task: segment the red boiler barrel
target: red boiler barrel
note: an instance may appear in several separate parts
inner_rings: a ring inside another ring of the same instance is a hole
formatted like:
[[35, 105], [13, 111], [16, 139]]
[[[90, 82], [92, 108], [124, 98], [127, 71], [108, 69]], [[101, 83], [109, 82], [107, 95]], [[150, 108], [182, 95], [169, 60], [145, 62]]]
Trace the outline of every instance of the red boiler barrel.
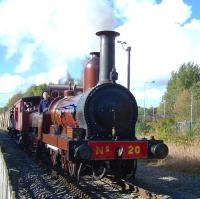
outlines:
[[84, 92], [88, 90], [90, 88], [94, 87], [98, 83], [99, 77], [99, 61], [100, 53], [98, 52], [91, 52], [90, 54], [92, 55], [91, 59], [85, 64], [84, 68], [83, 85], [83, 90]]
[[59, 99], [58, 98], [53, 101], [49, 108], [49, 110], [51, 114], [51, 120], [53, 125], [61, 126], [66, 127], [77, 127], [77, 122], [75, 116], [77, 103], [79, 100], [81, 96], [82, 95], [78, 95], [76, 96], [69, 96]]

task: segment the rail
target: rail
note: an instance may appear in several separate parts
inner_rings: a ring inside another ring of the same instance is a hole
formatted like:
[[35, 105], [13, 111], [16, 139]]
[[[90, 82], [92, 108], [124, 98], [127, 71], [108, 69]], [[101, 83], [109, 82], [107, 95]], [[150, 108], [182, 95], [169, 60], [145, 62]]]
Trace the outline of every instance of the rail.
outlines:
[[129, 192], [134, 194], [138, 196], [139, 197], [141, 197], [147, 199], [165, 199], [166, 197], [167, 196], [160, 195], [153, 192], [147, 190], [141, 187], [135, 185], [131, 183], [124, 180], [122, 180], [117, 183], [115, 181], [113, 177], [113, 179], [110, 177], [106, 177], [102, 179], [102, 181], [121, 191], [129, 191]]
[[1, 147], [0, 148], [0, 191], [1, 189], [0, 194], [0, 199], [13, 199], [17, 198], [15, 196], [15, 191], [14, 191], [10, 181], [7, 168], [4, 158]]

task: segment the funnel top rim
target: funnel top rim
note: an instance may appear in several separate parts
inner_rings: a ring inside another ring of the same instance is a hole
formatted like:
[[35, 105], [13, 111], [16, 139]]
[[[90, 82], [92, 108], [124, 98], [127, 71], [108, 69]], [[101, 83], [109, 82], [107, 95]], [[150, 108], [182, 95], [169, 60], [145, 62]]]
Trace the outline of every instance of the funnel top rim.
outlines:
[[121, 34], [119, 32], [108, 30], [103, 30], [105, 31], [100, 31], [96, 32], [96, 35], [98, 36], [105, 35], [109, 35], [118, 36]]
[[91, 54], [89, 55], [93, 55], [100, 56], [100, 52], [94, 51], [89, 53]]

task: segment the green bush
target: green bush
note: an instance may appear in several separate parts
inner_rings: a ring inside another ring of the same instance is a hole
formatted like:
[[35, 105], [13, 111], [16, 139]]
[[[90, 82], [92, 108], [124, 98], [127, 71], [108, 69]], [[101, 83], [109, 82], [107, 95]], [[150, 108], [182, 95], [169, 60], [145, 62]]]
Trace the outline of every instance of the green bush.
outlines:
[[154, 132], [153, 131], [154, 136], [158, 139], [161, 139], [168, 140], [168, 138], [172, 136], [176, 131], [175, 125], [175, 121], [172, 119], [161, 119], [151, 123], [152, 128]]
[[149, 134], [150, 131], [151, 133], [152, 127], [150, 124], [151, 123], [145, 122], [137, 122], [136, 127], [136, 132], [138, 135], [142, 135], [145, 136]]
[[171, 119], [161, 119], [156, 121], [150, 122], [138, 122], [136, 126], [136, 129], [137, 135], [142, 136], [153, 136], [157, 139], [160, 139], [166, 141], [164, 142], [173, 143], [179, 145], [187, 145], [193, 142], [196, 138], [200, 138], [200, 123], [196, 123], [190, 130], [190, 128], [186, 128], [183, 134], [183, 131], [180, 132], [176, 127], [176, 124], [175, 120]]
[[198, 122], [194, 124], [193, 124], [192, 128], [188, 130], [187, 136], [190, 137], [195, 137], [193, 138], [198, 137], [200, 137], [200, 123]]

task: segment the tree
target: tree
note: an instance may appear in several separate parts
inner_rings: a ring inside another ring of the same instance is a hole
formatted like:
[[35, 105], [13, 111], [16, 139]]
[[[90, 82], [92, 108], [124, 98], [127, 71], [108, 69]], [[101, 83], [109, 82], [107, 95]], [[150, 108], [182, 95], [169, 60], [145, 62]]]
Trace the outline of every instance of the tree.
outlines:
[[17, 101], [23, 97], [23, 94], [20, 92], [16, 94], [11, 97], [8, 101], [7, 106], [6, 104], [7, 109], [10, 109]]
[[28, 88], [24, 94], [24, 96], [36, 96], [41, 95], [45, 90], [46, 92], [48, 88], [47, 84], [41, 84], [37, 86], [36, 85], [32, 85], [32, 86]]
[[177, 97], [177, 99], [175, 105], [174, 110], [176, 121], [181, 121], [190, 120], [190, 112], [191, 96], [191, 92], [188, 90], [183, 90]]
[[17, 101], [23, 97], [32, 96], [36, 96], [41, 95], [45, 90], [46, 92], [48, 88], [47, 84], [41, 84], [37, 86], [35, 85], [30, 86], [27, 90], [23, 93], [20, 92], [12, 96], [8, 101], [7, 105], [3, 108], [0, 109], [0, 111], [6, 110], [11, 108]]
[[178, 84], [181, 90], [188, 89], [189, 89], [196, 83], [200, 81], [200, 69], [197, 64], [195, 64], [190, 62], [186, 64], [185, 63], [181, 66], [177, 74], [178, 80]]
[[193, 95], [193, 103], [192, 101], [193, 105], [192, 103], [193, 109], [193, 119], [196, 120], [200, 120], [200, 81], [196, 83], [195, 83], [190, 90], [191, 90], [191, 94]]
[[[181, 65], [178, 71], [178, 72], [173, 71], [167, 85], [167, 90], [164, 95], [163, 98], [163, 104], [160, 104], [158, 111], [164, 109], [162, 108], [165, 104], [165, 112], [166, 116], [176, 114], [177, 116], [177, 107], [175, 112], [175, 106], [179, 106], [184, 107], [182, 103], [182, 105], [180, 105], [180, 100], [182, 100], [186, 103], [187, 99], [183, 100], [184, 97], [189, 99], [188, 97], [190, 94], [187, 96], [186, 92], [191, 93], [192, 90], [195, 95], [195, 99], [199, 98], [200, 100], [200, 69], [198, 65], [190, 62], [186, 63], [188, 64], [185, 63]], [[187, 106], [187, 104], [184, 105]]]
[[0, 107], [0, 113], [2, 113], [6, 111], [7, 109], [7, 107]]
[[191, 88], [191, 92], [193, 93], [194, 99], [197, 99], [195, 100], [200, 99], [200, 82], [199, 80], [196, 84], [195, 82]]
[[138, 122], [144, 121], [143, 120], [143, 118], [144, 108], [139, 106], [138, 109]]

